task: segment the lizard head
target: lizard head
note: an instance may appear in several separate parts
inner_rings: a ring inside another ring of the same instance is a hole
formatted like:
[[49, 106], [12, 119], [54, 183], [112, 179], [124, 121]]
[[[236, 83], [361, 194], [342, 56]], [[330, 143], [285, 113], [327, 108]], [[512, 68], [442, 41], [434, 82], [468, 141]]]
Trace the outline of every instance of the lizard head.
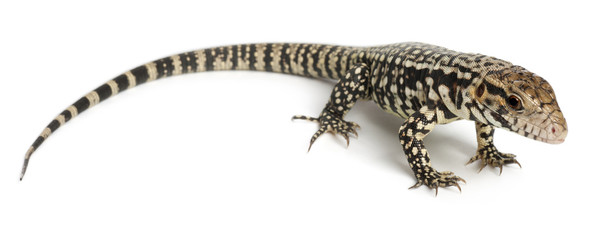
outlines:
[[[530, 138], [544, 142], [555, 144], [562, 143], [567, 135], [567, 126], [566, 121], [559, 107], [553, 90], [550, 84], [539, 76], [519, 66], [509, 66], [508, 68], [498, 71], [489, 71], [481, 81], [473, 86], [469, 90], [475, 104], [486, 120], [486, 123], [496, 127], [504, 128]], [[479, 113], [471, 113], [475, 116]], [[473, 107], [472, 111], [478, 110]]]

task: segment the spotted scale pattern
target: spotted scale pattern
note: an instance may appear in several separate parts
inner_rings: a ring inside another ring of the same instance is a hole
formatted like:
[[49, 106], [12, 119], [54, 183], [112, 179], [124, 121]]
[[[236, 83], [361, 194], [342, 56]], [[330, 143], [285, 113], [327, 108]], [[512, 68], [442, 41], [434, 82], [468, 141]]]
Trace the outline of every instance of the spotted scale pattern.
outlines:
[[72, 104], [51, 121], [27, 151], [21, 177], [25, 174], [31, 155], [52, 133], [82, 112], [123, 91], [147, 82], [182, 74], [210, 71], [231, 70], [246, 70], [276, 72], [313, 78], [337, 79], [337, 83], [327, 103], [318, 117], [297, 116], [293, 119], [303, 119], [316, 122], [320, 125], [319, 130], [311, 137], [310, 147], [318, 137], [327, 132], [341, 135], [349, 142], [349, 134], [356, 135], [357, 124], [343, 119], [358, 100], [370, 100], [386, 111], [406, 120], [398, 132], [401, 143], [417, 181], [414, 187], [425, 185], [434, 189], [451, 186], [458, 186], [462, 179], [447, 171], [439, 172], [432, 167], [429, 155], [422, 140], [438, 124], [445, 124], [456, 120], [465, 119], [477, 122], [478, 153], [469, 162], [481, 159], [484, 166], [501, 167], [505, 164], [518, 163], [513, 155], [500, 153], [493, 144], [493, 128], [503, 128], [534, 139], [550, 143], [559, 143], [565, 140], [567, 132], [566, 122], [556, 100], [553, 89], [544, 79], [525, 69], [500, 59], [480, 54], [463, 53], [432, 45], [412, 42], [370, 47], [351, 47], [331, 45], [296, 43], [277, 43], [243, 44], [196, 50], [159, 59], [134, 68], [110, 80], [87, 94]]

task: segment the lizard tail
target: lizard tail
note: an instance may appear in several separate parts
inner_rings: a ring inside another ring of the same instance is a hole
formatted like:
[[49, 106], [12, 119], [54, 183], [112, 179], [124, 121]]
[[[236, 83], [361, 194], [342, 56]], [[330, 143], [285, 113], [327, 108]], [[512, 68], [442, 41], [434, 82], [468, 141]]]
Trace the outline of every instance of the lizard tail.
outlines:
[[101, 102], [123, 91], [147, 82], [167, 77], [189, 73], [225, 70], [249, 70], [277, 72], [316, 78], [323, 78], [340, 79], [356, 56], [355, 48], [316, 44], [302, 44], [268, 43], [266, 44], [253, 44], [235, 45], [203, 49], [174, 55], [156, 60], [134, 68], [108, 81], [76, 101], [53, 119], [46, 127], [26, 152], [20, 178], [22, 180], [26, 172], [30, 157], [38, 148], [52, 133], [79, 114]]

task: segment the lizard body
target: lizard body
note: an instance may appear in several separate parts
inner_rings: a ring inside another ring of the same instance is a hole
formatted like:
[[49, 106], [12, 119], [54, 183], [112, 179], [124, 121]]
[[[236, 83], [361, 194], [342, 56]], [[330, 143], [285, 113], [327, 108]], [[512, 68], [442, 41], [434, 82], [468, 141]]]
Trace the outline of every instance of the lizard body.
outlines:
[[311, 137], [310, 147], [319, 136], [326, 132], [342, 135], [349, 143], [349, 135], [356, 134], [357, 123], [345, 121], [344, 117], [358, 100], [371, 100], [384, 110], [405, 119], [399, 131], [400, 141], [409, 163], [417, 179], [416, 187], [423, 185], [433, 188], [459, 186], [458, 182], [464, 180], [449, 172], [439, 172], [432, 167], [428, 153], [423, 144], [423, 138], [438, 124], [445, 124], [456, 120], [467, 119], [476, 122], [478, 149], [476, 155], [468, 163], [481, 159], [483, 168], [488, 165], [502, 169], [502, 165], [518, 163], [513, 154], [500, 153], [493, 144], [493, 128], [503, 128], [533, 139], [550, 143], [562, 143], [567, 135], [567, 124], [557, 103], [552, 87], [542, 78], [521, 67], [499, 59], [479, 54], [462, 53], [423, 43], [403, 43], [373, 47], [349, 47], [332, 45], [314, 44], [264, 43], [235, 45], [203, 49], [165, 57], [134, 68], [110, 80], [84, 96], [71, 105], [50, 122], [26, 153], [21, 178], [25, 173], [31, 155], [54, 131], [79, 114], [106, 99], [128, 89], [147, 82], [167, 77], [189, 73], [225, 70], [247, 70], [277, 72], [314, 78], [339, 79], [331, 94], [330, 99], [318, 117], [294, 116], [293, 119], [303, 119], [318, 122], [321, 128]]

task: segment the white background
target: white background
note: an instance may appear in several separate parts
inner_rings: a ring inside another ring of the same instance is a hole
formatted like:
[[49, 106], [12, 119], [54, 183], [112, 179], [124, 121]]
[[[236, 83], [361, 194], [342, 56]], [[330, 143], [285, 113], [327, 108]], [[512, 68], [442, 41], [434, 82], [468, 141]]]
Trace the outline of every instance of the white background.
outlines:
[[[466, 239], [552, 238], [579, 239], [605, 238], [605, 214], [605, 106], [605, 6], [578, 1], [568, 3], [519, 1], [438, 3], [432, 4], [375, 1], [331, 3], [327, 1], [256, 1], [211, 3], [174, 1], [126, 3], [118, 0], [92, 4], [81, 1], [15, 1], [0, 4], [2, 91], [0, 95], [0, 239], [412, 239], [416, 237]], [[524, 168], [506, 167], [502, 175], [489, 168], [477, 174], [478, 164], [464, 165], [475, 152], [476, 144], [473, 122], [462, 121], [438, 127], [424, 140], [437, 170], [451, 170], [468, 181], [461, 194], [455, 188], [441, 189], [437, 198], [429, 188], [406, 190], [416, 182], [396, 137], [402, 120], [382, 112], [372, 102], [360, 102], [346, 118], [361, 124], [360, 136], [347, 149], [343, 139], [328, 135], [321, 137], [307, 154], [308, 140], [318, 127], [312, 123], [290, 121], [294, 114], [318, 115], [334, 83], [278, 74], [255, 72], [212, 72], [176, 77], [146, 84], [110, 99], [60, 128], [34, 155], [24, 182], [17, 181], [24, 153], [48, 122], [81, 96], [131, 67], [172, 54], [211, 46], [268, 41], [328, 43], [365, 46], [407, 41], [427, 42], [466, 52], [479, 52], [512, 61], [541, 75], [552, 84], [569, 125], [569, 137], [560, 145], [543, 144], [503, 130], [496, 131], [496, 144], [501, 151], [515, 153]]]

